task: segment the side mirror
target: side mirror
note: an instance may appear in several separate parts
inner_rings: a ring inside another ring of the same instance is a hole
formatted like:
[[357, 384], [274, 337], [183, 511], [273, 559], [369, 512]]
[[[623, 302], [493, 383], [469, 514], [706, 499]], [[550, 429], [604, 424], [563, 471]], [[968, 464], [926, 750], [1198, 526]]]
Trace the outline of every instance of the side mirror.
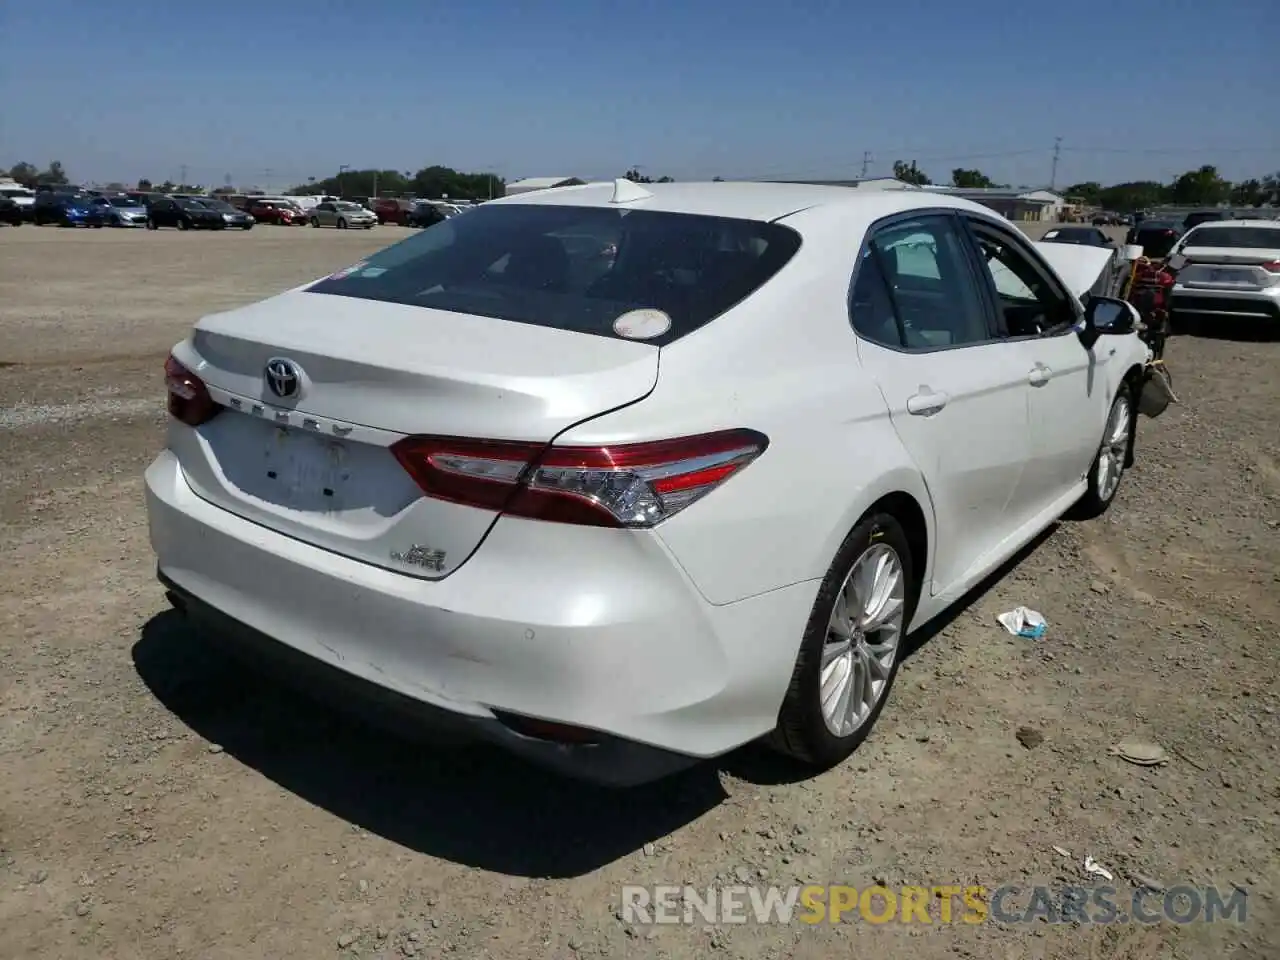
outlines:
[[1182, 253], [1176, 253], [1167, 258], [1166, 265], [1175, 272], [1182, 269], [1186, 265], [1187, 259]]
[[1092, 297], [1086, 307], [1084, 325], [1079, 335], [1084, 346], [1089, 349], [1104, 335], [1127, 335], [1136, 331], [1142, 319], [1135, 308], [1127, 301], [1106, 297]]

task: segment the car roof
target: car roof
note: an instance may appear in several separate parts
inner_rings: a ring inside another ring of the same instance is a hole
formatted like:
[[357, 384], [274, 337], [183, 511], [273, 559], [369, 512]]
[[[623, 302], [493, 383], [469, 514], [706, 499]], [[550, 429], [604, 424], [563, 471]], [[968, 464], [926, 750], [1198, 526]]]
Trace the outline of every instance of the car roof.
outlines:
[[[779, 183], [722, 181], [635, 185], [652, 195], [648, 198], [632, 201], [618, 207], [659, 212], [683, 213], [762, 221], [771, 221], [814, 208], [854, 208], [873, 219], [899, 212], [922, 208], [957, 208], [999, 217], [988, 208], [961, 198], [920, 189], [860, 189], [856, 187]], [[616, 184], [610, 182], [553, 188], [492, 200], [487, 205], [537, 204], [610, 207]]]
[[1241, 227], [1280, 230], [1280, 222], [1267, 220], [1235, 220], [1208, 221], [1195, 225], [1195, 230], [1223, 228], [1237, 228]]

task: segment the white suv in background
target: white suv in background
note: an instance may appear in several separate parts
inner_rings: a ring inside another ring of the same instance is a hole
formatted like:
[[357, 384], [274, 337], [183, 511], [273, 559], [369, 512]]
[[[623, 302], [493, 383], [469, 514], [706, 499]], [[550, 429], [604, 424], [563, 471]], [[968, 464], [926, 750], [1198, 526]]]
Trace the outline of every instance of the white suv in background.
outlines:
[[1230, 220], [1204, 223], [1195, 227], [1180, 239], [1170, 254], [1172, 264], [1179, 270], [1172, 294], [1172, 305], [1175, 312], [1185, 314], [1236, 317], [1280, 321], [1280, 221], [1256, 221]]

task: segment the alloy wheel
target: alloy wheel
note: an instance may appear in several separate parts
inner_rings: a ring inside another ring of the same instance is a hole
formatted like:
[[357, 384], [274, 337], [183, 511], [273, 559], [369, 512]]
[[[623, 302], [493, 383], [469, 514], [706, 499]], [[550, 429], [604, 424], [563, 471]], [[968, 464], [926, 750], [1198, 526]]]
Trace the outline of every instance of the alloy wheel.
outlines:
[[858, 730], [872, 714], [886, 690], [898, 652], [906, 606], [906, 583], [901, 559], [893, 548], [882, 542], [868, 547], [855, 561], [836, 596], [830, 618], [819, 671], [821, 711], [827, 728], [835, 737], [848, 737]]

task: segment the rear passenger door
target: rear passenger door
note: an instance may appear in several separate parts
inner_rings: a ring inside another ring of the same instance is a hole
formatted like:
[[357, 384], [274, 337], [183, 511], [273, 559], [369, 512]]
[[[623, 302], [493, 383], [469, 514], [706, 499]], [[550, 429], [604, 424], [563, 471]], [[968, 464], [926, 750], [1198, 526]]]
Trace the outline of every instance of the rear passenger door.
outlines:
[[875, 379], [885, 399], [896, 432], [924, 477], [934, 504], [936, 530], [930, 592], [936, 595], [963, 580], [978, 566], [986, 565], [1018, 526], [1006, 511], [1029, 453], [1026, 373], [995, 336], [993, 318], [960, 221], [948, 211], [935, 214], [890, 218], [873, 226], [859, 256], [852, 289], [851, 314], [863, 367]]

